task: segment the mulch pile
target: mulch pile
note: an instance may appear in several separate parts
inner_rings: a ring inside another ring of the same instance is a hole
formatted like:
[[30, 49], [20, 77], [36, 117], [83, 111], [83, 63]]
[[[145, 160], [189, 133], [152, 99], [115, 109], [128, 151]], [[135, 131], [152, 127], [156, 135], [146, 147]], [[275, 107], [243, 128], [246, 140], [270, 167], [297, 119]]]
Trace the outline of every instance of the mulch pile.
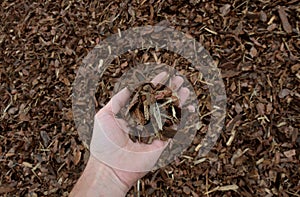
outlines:
[[[198, 145], [207, 130], [209, 115], [200, 118], [205, 125], [200, 129], [188, 150], [168, 166], [150, 173], [140, 181], [139, 194], [145, 196], [300, 196], [300, 32], [300, 4], [298, 0], [257, 1], [232, 1], [168, 0], [148, 1], [144, 0], [123, 1], [119, 0], [107, 1], [91, 1], [57, 0], [42, 1], [4, 0], [0, 3], [0, 159], [0, 196], [67, 196], [79, 177], [85, 166], [88, 156], [88, 152], [78, 137], [73, 119], [71, 98], [72, 84], [82, 60], [93, 47], [112, 34], [134, 27], [167, 22], [171, 26], [193, 37], [207, 49], [222, 72], [228, 98], [226, 123], [218, 142], [205, 158], [197, 158]], [[199, 80], [199, 73], [189, 69], [189, 63], [181, 57], [168, 51], [151, 49], [146, 51], [129, 52], [115, 59], [99, 83], [99, 87], [95, 98], [96, 108], [99, 109], [108, 102], [117, 78], [121, 76], [126, 70], [140, 62], [159, 62], [168, 64], [183, 72], [197, 90], [200, 114], [207, 114], [210, 110], [208, 90], [203, 81]], [[137, 185], [129, 191], [129, 196], [137, 196]]]

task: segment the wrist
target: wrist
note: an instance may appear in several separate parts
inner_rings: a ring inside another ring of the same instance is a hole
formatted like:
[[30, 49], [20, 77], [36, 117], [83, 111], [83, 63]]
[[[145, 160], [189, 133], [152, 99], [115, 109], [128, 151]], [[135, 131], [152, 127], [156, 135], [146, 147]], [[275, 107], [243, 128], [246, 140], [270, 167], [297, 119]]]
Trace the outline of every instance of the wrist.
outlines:
[[118, 197], [125, 196], [130, 187], [121, 181], [112, 168], [97, 160], [91, 155], [84, 171], [76, 185], [69, 196], [101, 196], [105, 197], [106, 196]]
[[120, 179], [114, 171], [114, 170], [105, 164], [97, 160], [91, 155], [88, 162], [86, 169], [84, 172], [93, 177], [93, 187], [97, 189], [102, 190], [108, 191], [107, 195], [110, 196], [125, 196], [130, 187], [120, 180]]

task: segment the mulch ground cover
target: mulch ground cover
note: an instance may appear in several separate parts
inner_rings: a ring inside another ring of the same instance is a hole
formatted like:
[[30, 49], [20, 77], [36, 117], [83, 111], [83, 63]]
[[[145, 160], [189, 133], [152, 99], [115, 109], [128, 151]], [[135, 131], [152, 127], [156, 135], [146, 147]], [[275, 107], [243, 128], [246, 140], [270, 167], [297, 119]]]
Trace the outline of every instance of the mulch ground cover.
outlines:
[[[79, 177], [85, 166], [89, 153], [79, 138], [72, 115], [72, 84], [83, 59], [95, 45], [111, 35], [130, 28], [147, 25], [166, 24], [193, 37], [202, 44], [209, 52], [221, 71], [227, 94], [227, 114], [223, 131], [216, 144], [207, 156], [201, 158], [197, 157], [198, 145], [208, 129], [209, 115], [201, 117], [203, 124], [189, 148], [170, 165], [150, 173], [131, 189], [127, 196], [296, 196], [300, 196], [300, 6], [299, 0], [256, 1], [231, 0], [212, 1], [198, 0], [136, 0], [90, 1], [68, 0], [29, 1], [19, 0], [2, 0], [0, 4], [0, 159], [0, 196], [67, 196]], [[199, 114], [209, 114], [211, 109], [207, 85], [200, 80], [199, 73], [189, 67], [190, 63], [180, 56], [168, 51], [156, 49], [129, 52], [117, 57], [99, 82], [95, 100], [97, 111], [106, 104], [111, 97], [116, 80], [131, 67], [144, 62], [158, 62], [173, 66], [187, 77], [196, 90], [199, 101]]]

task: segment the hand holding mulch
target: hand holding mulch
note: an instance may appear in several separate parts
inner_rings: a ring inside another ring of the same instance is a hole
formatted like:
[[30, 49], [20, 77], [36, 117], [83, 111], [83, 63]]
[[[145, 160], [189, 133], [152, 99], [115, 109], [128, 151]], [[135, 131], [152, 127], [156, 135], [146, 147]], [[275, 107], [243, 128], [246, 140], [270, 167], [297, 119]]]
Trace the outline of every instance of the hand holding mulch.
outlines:
[[[133, 185], [136, 181], [152, 169], [155, 164], [168, 143], [167, 141], [163, 141], [158, 137], [152, 140], [152, 144], [136, 143], [129, 138], [130, 128], [125, 120], [116, 118], [116, 114], [126, 105], [130, 99], [131, 93], [126, 87], [117, 94], [113, 96], [109, 103], [105, 106], [96, 114], [94, 124], [92, 140], [90, 145], [91, 157], [96, 159], [100, 163], [104, 163], [112, 169], [122, 182], [129, 186]], [[166, 89], [176, 91], [179, 98], [170, 107], [180, 107], [189, 96], [189, 90], [186, 88], [182, 88], [183, 79], [177, 76], [171, 79], [171, 89]], [[169, 97], [162, 96], [158, 93], [162, 88], [157, 88], [159, 83], [163, 83], [164, 80], [169, 77], [167, 73], [163, 72], [156, 76], [151, 82], [152, 85], [148, 84], [150, 89], [155, 90], [154, 99], [159, 100], [158, 96], [160, 95], [162, 99], [162, 102]], [[134, 113], [135, 104], [131, 103], [130, 113]], [[166, 122], [163, 127], [156, 125], [160, 129], [166, 128], [169, 125]], [[164, 135], [162, 130], [160, 130], [162, 136], [169, 137]], [[149, 118], [152, 116], [149, 111]], [[171, 110], [167, 111], [172, 113]]]

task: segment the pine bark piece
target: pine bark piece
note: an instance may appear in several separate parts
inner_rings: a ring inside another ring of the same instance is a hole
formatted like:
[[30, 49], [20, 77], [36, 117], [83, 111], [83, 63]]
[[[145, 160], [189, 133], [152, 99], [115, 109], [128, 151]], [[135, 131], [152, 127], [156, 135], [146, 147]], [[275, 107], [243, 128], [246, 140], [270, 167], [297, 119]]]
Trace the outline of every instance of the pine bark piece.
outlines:
[[279, 5], [278, 11], [281, 21], [284, 31], [286, 31], [288, 33], [292, 33], [292, 27], [289, 22], [287, 16], [287, 15], [284, 8], [280, 6]]

